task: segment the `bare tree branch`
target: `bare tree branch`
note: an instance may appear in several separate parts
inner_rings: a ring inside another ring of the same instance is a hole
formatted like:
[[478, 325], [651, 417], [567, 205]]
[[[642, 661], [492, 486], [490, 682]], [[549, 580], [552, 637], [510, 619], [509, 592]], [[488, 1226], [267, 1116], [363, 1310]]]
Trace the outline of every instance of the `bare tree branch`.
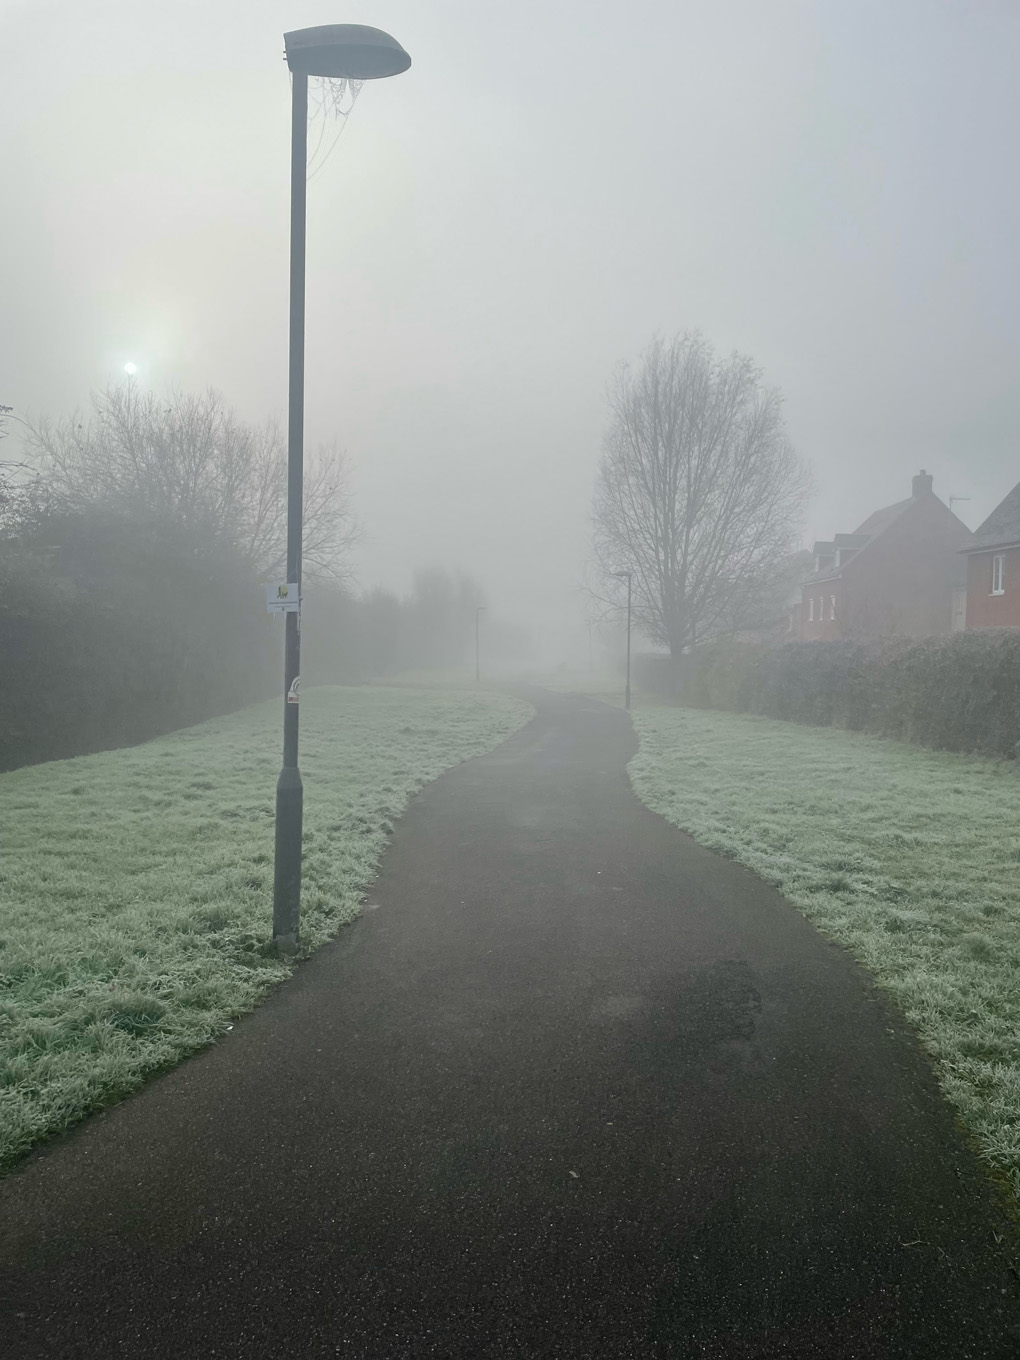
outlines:
[[[91, 414], [54, 423], [44, 419], [28, 431], [29, 455], [57, 502], [70, 511], [98, 505], [133, 516], [172, 524], [191, 532], [196, 542], [230, 547], [262, 578], [272, 579], [284, 571], [286, 560], [287, 455], [279, 428], [273, 421], [257, 427], [242, 422], [214, 390], [195, 397], [175, 390], [162, 400], [129, 384], [93, 394]], [[351, 501], [345, 457], [335, 447], [323, 448], [307, 460], [304, 485], [303, 573], [310, 581], [317, 577], [343, 582], [350, 578], [350, 553], [360, 534]]]
[[613, 572], [633, 572], [635, 614], [646, 632], [677, 655], [706, 638], [744, 626], [748, 613], [795, 543], [810, 479], [786, 439], [779, 393], [762, 387], [760, 371], [748, 357], [736, 354], [722, 361], [697, 333], [653, 343], [636, 372], [624, 365], [616, 372], [609, 391], [610, 419], [593, 505], [595, 582], [589, 593], [601, 603], [620, 607], [619, 584]]

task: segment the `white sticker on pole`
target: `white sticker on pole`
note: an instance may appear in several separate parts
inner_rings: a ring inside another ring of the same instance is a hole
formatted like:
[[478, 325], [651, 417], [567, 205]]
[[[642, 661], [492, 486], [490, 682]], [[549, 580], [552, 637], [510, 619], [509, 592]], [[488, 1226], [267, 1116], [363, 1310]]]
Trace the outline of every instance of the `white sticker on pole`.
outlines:
[[298, 613], [300, 609], [300, 588], [297, 583], [266, 585], [267, 609], [270, 614], [281, 613]]
[[287, 693], [287, 704], [299, 704], [300, 688], [300, 676], [294, 678]]

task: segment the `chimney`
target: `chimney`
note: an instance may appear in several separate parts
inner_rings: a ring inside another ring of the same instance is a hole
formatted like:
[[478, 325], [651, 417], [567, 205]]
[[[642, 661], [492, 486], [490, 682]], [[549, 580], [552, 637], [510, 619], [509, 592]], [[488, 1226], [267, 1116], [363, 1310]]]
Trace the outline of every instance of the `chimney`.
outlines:
[[916, 498], [926, 493], [932, 492], [933, 484], [933, 477], [930, 473], [928, 475], [922, 467], [919, 474], [914, 476], [912, 480], [912, 496]]

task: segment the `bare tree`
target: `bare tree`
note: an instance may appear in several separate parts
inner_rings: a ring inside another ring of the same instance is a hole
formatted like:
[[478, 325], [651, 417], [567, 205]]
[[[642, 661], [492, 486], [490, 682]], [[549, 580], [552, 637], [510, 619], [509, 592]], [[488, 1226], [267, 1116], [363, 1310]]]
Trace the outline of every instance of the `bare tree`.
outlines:
[[615, 572], [632, 572], [636, 616], [651, 639], [668, 645], [673, 656], [710, 637], [739, 628], [797, 540], [801, 508], [809, 487], [808, 474], [786, 440], [779, 392], [762, 387], [760, 371], [749, 357], [736, 354], [722, 361], [697, 332], [653, 343], [635, 372], [626, 365], [617, 370], [609, 394], [611, 416], [593, 504], [595, 577], [592, 594], [617, 607], [622, 598]]
[[[173, 391], [164, 401], [129, 384], [93, 394], [91, 415], [85, 420], [42, 421], [28, 430], [28, 452], [58, 504], [71, 511], [98, 506], [174, 525], [211, 544], [232, 548], [261, 576], [269, 580], [283, 571], [286, 560], [287, 457], [279, 428], [273, 421], [256, 427], [242, 422], [214, 390], [197, 397]], [[349, 574], [349, 554], [358, 537], [343, 455], [334, 446], [322, 448], [307, 462], [304, 483], [303, 574], [344, 581]]]
[[[0, 540], [16, 537], [37, 521], [43, 509], [44, 499], [38, 476], [33, 475], [34, 469], [23, 459], [5, 459], [0, 459]], [[13, 407], [0, 403], [0, 441], [9, 436], [8, 423], [13, 420], [20, 425], [24, 424], [13, 412]]]

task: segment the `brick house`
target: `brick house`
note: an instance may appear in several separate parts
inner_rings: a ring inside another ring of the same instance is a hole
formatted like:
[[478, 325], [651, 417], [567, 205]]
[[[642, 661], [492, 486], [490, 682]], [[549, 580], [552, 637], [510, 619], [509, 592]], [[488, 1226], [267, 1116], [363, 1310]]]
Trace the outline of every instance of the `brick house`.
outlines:
[[932, 491], [933, 478], [923, 470], [912, 479], [912, 497], [874, 512], [853, 532], [813, 544], [813, 574], [802, 584], [798, 635], [805, 640], [868, 639], [889, 635], [920, 637], [962, 630], [965, 623], [966, 560], [960, 555], [971, 545], [972, 533]]
[[1020, 627], [1020, 484], [1018, 484], [976, 530], [971, 543], [965, 550], [967, 561], [967, 590], [966, 627], [970, 629], [986, 627]]

